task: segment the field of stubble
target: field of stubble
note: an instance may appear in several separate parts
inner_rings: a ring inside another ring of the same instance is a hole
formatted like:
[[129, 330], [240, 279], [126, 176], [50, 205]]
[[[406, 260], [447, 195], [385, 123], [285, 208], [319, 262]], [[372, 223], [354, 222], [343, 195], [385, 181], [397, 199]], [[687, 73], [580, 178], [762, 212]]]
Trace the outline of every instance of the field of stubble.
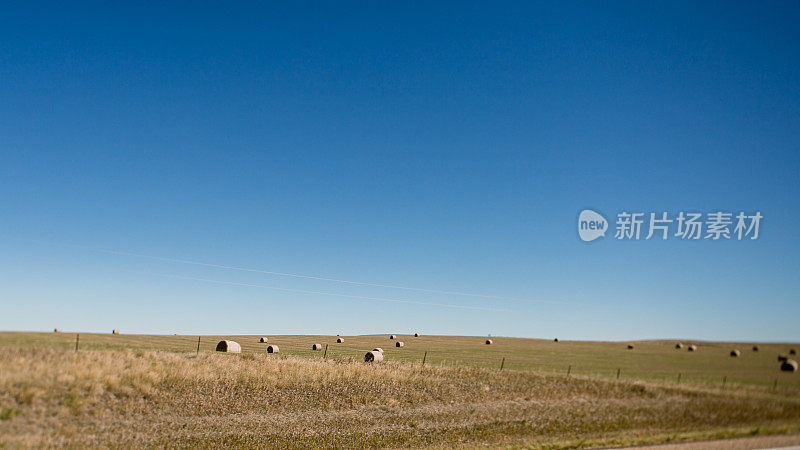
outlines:
[[[50, 338], [43, 334], [40, 342], [23, 339], [22, 333], [0, 335], [0, 446], [135, 447], [422, 447], [483, 446], [569, 448], [792, 432], [800, 430], [800, 397], [788, 373], [777, 390], [757, 382], [715, 386], [703, 381], [678, 383], [653, 379], [562, 374], [547, 370], [483, 367], [473, 364], [427, 364], [395, 358], [403, 349], [388, 350], [386, 364], [366, 364], [331, 346], [328, 360], [316, 353], [269, 355], [256, 351], [232, 354], [105, 347], [85, 337], [87, 348], [79, 350], [44, 345]], [[566, 360], [580, 361], [579, 355], [560, 350]]]

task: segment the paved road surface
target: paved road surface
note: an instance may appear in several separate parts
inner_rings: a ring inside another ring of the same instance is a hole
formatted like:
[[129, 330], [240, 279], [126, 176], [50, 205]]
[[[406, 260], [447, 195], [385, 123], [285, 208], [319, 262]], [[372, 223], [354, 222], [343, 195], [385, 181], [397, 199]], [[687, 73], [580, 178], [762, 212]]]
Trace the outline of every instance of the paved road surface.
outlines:
[[762, 436], [720, 440], [698, 442], [676, 443], [634, 447], [623, 447], [627, 450], [631, 449], [654, 450], [760, 450], [769, 449], [796, 450], [800, 450], [800, 434], [793, 435]]

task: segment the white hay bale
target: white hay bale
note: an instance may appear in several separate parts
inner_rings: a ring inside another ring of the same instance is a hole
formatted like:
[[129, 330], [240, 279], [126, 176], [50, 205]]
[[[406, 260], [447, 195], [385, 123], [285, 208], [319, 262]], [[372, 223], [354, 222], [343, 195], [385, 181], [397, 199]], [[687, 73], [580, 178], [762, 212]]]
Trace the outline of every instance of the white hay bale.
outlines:
[[788, 359], [782, 363], [780, 369], [781, 371], [794, 372], [798, 370], [798, 365], [797, 361], [790, 359]]
[[675, 346], [676, 349], [681, 349], [685, 346], [681, 343], [676, 343]]
[[731, 351], [730, 354], [731, 357], [739, 357], [741, 353], [740, 350], [736, 349], [735, 349]]
[[259, 343], [266, 343], [268, 342], [268, 338], [266, 337], [262, 337], [259, 339]]
[[692, 344], [688, 346], [687, 350], [690, 352], [695, 352], [697, 350], [697, 346], [693, 344]]
[[339, 343], [343, 343], [344, 341], [344, 339], [340, 337], [338, 338], [337, 338], [336, 342]]
[[216, 347], [216, 351], [220, 352], [237, 353], [241, 353], [241, 346], [237, 342], [229, 340], [223, 340], [218, 343]]
[[414, 337], [418, 337], [421, 335], [418, 333], [414, 333]]
[[630, 344], [628, 344], [627, 347], [628, 350], [630, 350], [634, 349], [634, 345]]
[[391, 335], [390, 334], [389, 339], [392, 340], [396, 339], [396, 335]]
[[494, 343], [493, 342], [491, 339], [487, 339], [485, 342], [486, 345], [490, 345]]
[[556, 338], [555, 337], [554, 342], [558, 343], [560, 341], [558, 340], [560, 339]]
[[755, 344], [752, 348], [752, 349], [754, 352], [758, 352], [759, 351], [759, 347], [756, 345]]
[[56, 333], [61, 333], [61, 329], [59, 328], [55, 328], [53, 332]]
[[382, 353], [385, 351], [382, 348], [378, 347], [371, 350], [374, 352], [378, 352]]
[[279, 351], [280, 351], [278, 346], [273, 344], [274, 345], [268, 345], [267, 348], [267, 353], [279, 353]]
[[312, 345], [312, 350], [317, 351], [322, 350], [322, 344], [316, 343]]
[[116, 335], [120, 334], [119, 330], [118, 329], [114, 329], [113, 331], [112, 329], [112, 334]]
[[381, 362], [384, 360], [384, 356], [383, 352], [374, 351], [370, 351], [365, 354], [364, 361], [367, 362]]
[[395, 345], [396, 347], [401, 348], [399, 347], [404, 347], [404, 342], [400, 341], [397, 341]]

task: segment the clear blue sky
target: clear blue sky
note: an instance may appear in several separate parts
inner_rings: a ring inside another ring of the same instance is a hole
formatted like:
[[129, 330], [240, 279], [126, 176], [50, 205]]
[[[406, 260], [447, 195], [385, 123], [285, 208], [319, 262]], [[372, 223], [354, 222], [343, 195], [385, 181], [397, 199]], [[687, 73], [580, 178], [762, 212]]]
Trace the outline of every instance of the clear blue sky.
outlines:
[[[110, 331], [153, 333], [331, 333], [410, 332], [587, 339], [667, 338], [800, 340], [800, 211], [800, 7], [797, 2], [561, 2], [347, 3], [257, 2], [221, 9], [219, 3], [92, 3], [76, 6], [15, 2], [0, 5], [0, 329]], [[588, 244], [577, 239], [576, 217], [583, 208], [596, 209], [612, 221], [618, 211], [761, 211], [764, 217], [757, 241], [616, 241], [609, 236]], [[207, 263], [436, 290], [484, 294], [500, 299], [366, 286], [186, 264], [97, 251], [98, 248]], [[240, 284], [439, 304], [401, 303], [274, 290]]]

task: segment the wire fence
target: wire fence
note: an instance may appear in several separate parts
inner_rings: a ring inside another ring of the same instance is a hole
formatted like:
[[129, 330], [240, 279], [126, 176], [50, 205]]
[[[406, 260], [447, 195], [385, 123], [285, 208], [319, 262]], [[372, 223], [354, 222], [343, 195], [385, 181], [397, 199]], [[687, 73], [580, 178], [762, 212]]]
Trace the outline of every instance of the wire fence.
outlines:
[[[535, 349], [527, 352], [516, 349], [506, 352], [496, 346], [477, 347], [473, 349], [455, 348], [433, 348], [419, 345], [396, 348], [393, 339], [383, 344], [375, 337], [344, 337], [342, 343], [336, 343], [336, 336], [287, 336], [265, 337], [267, 342], [259, 342], [260, 336], [134, 335], [79, 333], [0, 333], [0, 347], [55, 348], [75, 351], [96, 350], [149, 350], [196, 354], [216, 351], [217, 342], [229, 338], [241, 344], [241, 354], [263, 354], [278, 358], [289, 357], [319, 358], [336, 362], [363, 362], [365, 353], [376, 347], [385, 347], [385, 362], [416, 364], [423, 367], [468, 367], [488, 370], [533, 372], [543, 375], [598, 379], [612, 381], [634, 381], [691, 386], [717, 387], [721, 389], [732, 389], [743, 387], [800, 394], [800, 376], [796, 373], [782, 372], [772, 363], [773, 375], [749, 370], [739, 372], [693, 366], [685, 368], [675, 367], [671, 369], [615, 365], [610, 360], [600, 366], [594, 361], [582, 361], [586, 356], [578, 356], [571, 362], [572, 355], [567, 350], [554, 359], [551, 355], [546, 364], [537, 364]], [[276, 343], [280, 349], [278, 353], [269, 354], [266, 347]], [[364, 345], [365, 341], [373, 341], [373, 345]], [[321, 344], [317, 350], [313, 348], [314, 344]]]

